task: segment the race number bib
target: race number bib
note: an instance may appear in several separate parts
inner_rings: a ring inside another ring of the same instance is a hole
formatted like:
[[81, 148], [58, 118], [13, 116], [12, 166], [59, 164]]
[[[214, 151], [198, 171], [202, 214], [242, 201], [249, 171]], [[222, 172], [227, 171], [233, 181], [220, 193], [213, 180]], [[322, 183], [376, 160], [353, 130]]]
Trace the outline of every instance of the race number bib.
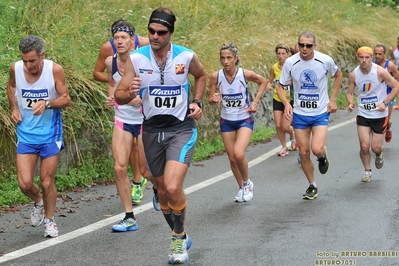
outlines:
[[47, 89], [33, 90], [22, 89], [21, 91], [22, 93], [22, 97], [21, 95], [22, 101], [22, 107], [25, 109], [32, 109], [33, 105], [37, 102], [43, 100], [49, 100], [49, 96], [48, 91]]
[[149, 103], [152, 108], [163, 109], [172, 109], [177, 107], [181, 105], [183, 101], [182, 92], [182, 87], [179, 85], [151, 85], [148, 87], [149, 93]]
[[378, 100], [377, 96], [371, 96], [367, 97], [361, 97], [359, 102], [360, 102], [359, 106], [364, 108], [367, 111], [372, 111], [376, 109], [377, 107]]
[[319, 94], [309, 94], [299, 93], [298, 96], [298, 101], [299, 105], [301, 108], [312, 109], [317, 109], [319, 106], [320, 105], [319, 100], [320, 99]]
[[242, 93], [239, 93], [235, 94], [222, 94], [222, 103], [224, 107], [233, 108], [241, 108], [245, 105], [245, 101], [244, 97]]

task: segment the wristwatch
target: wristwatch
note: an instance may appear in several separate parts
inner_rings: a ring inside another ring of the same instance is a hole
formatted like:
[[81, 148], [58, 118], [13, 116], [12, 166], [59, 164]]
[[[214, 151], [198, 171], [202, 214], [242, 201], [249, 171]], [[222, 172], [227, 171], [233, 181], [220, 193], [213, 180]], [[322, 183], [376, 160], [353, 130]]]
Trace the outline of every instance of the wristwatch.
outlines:
[[202, 109], [202, 101], [201, 100], [193, 99], [192, 103], [196, 103], [199, 107], [200, 108]]
[[45, 104], [46, 109], [49, 109], [51, 107], [50, 102], [51, 101], [47, 100], [46, 99]]

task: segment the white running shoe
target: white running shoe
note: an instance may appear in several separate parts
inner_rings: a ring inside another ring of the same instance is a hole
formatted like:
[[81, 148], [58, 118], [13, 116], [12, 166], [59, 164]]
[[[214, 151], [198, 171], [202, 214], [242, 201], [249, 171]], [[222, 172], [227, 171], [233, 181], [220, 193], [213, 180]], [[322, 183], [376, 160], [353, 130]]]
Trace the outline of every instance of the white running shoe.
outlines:
[[45, 220], [44, 218], [44, 226], [45, 230], [44, 233], [44, 237], [48, 237], [53, 238], [58, 237], [58, 233], [59, 233], [57, 226], [54, 220], [46, 218]]
[[370, 171], [365, 171], [363, 177], [361, 179], [362, 182], [370, 182], [372, 179], [372, 172]]
[[37, 227], [37, 226], [41, 225], [44, 219], [45, 212], [44, 207], [43, 205], [38, 205], [35, 203], [34, 202], [34, 206], [32, 210], [31, 217], [31, 224], [33, 227]]
[[249, 180], [248, 179], [247, 185], [244, 185], [243, 188], [243, 200], [247, 202], [248, 201], [250, 201], [253, 197], [253, 182]]
[[243, 192], [243, 187], [240, 187], [238, 192], [234, 199], [235, 202], [244, 202], [243, 196], [244, 190]]
[[171, 253], [169, 256], [169, 263], [172, 264], [183, 264], [189, 261], [189, 257], [187, 251], [187, 247], [188, 241], [187, 236], [185, 237], [174, 236], [172, 237], [171, 248]]
[[277, 153], [277, 155], [283, 157], [289, 154], [288, 148], [286, 146], [285, 148], [283, 148], [280, 150], [281, 151]]

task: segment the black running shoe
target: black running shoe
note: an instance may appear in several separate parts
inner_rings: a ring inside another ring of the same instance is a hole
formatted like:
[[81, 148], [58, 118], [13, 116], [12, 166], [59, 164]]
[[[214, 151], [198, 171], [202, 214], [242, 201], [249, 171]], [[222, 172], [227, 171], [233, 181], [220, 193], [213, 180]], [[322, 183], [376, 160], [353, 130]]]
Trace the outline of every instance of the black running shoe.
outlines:
[[325, 150], [326, 152], [324, 156], [320, 157], [317, 159], [318, 163], [318, 167], [321, 174], [323, 174], [327, 173], [327, 172], [329, 168], [329, 162], [327, 156], [327, 149], [325, 146]]
[[317, 190], [318, 192], [317, 187], [315, 187], [312, 185], [310, 185], [308, 189], [307, 189], [305, 194], [303, 195], [303, 199], [313, 200], [313, 199], [317, 198], [318, 195]]

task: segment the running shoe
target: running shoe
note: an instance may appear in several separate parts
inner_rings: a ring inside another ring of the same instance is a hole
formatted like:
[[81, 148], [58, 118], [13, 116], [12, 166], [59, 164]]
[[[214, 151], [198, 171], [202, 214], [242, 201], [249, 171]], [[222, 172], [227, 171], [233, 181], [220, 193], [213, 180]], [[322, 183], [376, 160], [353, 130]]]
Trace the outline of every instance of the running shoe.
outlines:
[[44, 209], [44, 205], [39, 205], [35, 203], [34, 202], [34, 206], [32, 210], [31, 217], [31, 226], [36, 227], [42, 224], [44, 220], [45, 211]]
[[372, 172], [370, 171], [365, 171], [362, 178], [361, 177], [361, 182], [370, 182], [372, 179]]
[[253, 186], [254, 186], [252, 181], [248, 180], [247, 184], [243, 186], [243, 195], [242, 197], [245, 202], [246, 202], [250, 201], [253, 197]]
[[53, 238], [58, 237], [58, 233], [59, 233], [57, 226], [54, 220], [46, 218], [45, 220], [44, 218], [44, 229], [45, 229], [44, 233], [44, 237], [49, 238]]
[[144, 191], [147, 184], [147, 179], [141, 177], [140, 181], [140, 185], [132, 184], [132, 203], [135, 204], [139, 204], [144, 195]]
[[152, 200], [153, 206], [153, 207], [156, 211], [160, 211], [161, 209], [159, 202], [158, 196], [157, 193], [154, 193]]
[[318, 189], [312, 185], [310, 185], [308, 189], [307, 189], [305, 194], [303, 195], [303, 199], [313, 200], [313, 199], [317, 198], [318, 194]]
[[329, 162], [327, 156], [327, 149], [325, 146], [325, 153], [326, 151], [325, 155], [317, 159], [318, 163], [318, 167], [321, 174], [323, 174], [327, 173], [327, 172], [329, 168]]
[[186, 233], [187, 245], [187, 252], [189, 250], [192, 244], [192, 240], [191, 237], [189, 237]]
[[375, 161], [375, 166], [377, 169], [381, 169], [383, 167], [384, 163], [383, 153], [381, 152], [382, 153], [378, 156], [376, 156]]
[[124, 219], [118, 224], [112, 226], [112, 231], [119, 232], [134, 231], [138, 230], [138, 226], [135, 219], [131, 218], [127, 218], [129, 219]]
[[172, 237], [171, 248], [171, 253], [169, 256], [169, 263], [172, 264], [184, 264], [188, 262], [189, 261], [189, 257], [187, 251], [188, 247], [188, 243], [187, 236], [181, 236], [183, 237], [178, 236], [174, 236]]
[[143, 195], [143, 193], [140, 185], [133, 184], [132, 187], [132, 203], [135, 205], [140, 203], [141, 201], [141, 199]]
[[291, 140], [291, 150], [294, 151], [298, 150], [298, 145], [295, 138]]
[[243, 187], [240, 187], [238, 192], [234, 199], [235, 202], [244, 202], [243, 195], [244, 194]]
[[277, 155], [282, 157], [288, 155], [289, 153], [288, 149], [286, 146], [284, 149], [283, 147]]
[[148, 182], [146, 178], [142, 177], [141, 178], [140, 183], [141, 191], [142, 191], [140, 199], [142, 199], [143, 198], [145, 189]]
[[299, 153], [298, 152], [297, 158], [297, 162], [300, 163], [301, 163], [301, 158]]

